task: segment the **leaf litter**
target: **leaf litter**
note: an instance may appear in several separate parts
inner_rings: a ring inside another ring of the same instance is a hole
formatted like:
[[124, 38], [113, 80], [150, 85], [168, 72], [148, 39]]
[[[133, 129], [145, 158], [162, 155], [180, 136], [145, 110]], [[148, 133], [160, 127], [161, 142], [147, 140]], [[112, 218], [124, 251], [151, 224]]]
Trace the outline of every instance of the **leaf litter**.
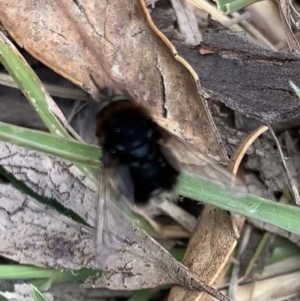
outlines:
[[[147, 98], [151, 104], [155, 105], [152, 111], [158, 115], [162, 114], [159, 99], [161, 99], [169, 115], [178, 120], [185, 137], [190, 137], [198, 147], [210, 150], [213, 155], [226, 161], [226, 156], [219, 144], [217, 133], [204, 99], [200, 102], [196, 85], [192, 84], [193, 79], [184, 67], [178, 63], [174, 63], [172, 56], [161, 43], [158, 38], [154, 36], [140, 18], [137, 7], [137, 1], [126, 9], [132, 9], [133, 15], [139, 19], [140, 25], [148, 34], [147, 38], [157, 47], [157, 53], [162, 55], [156, 57], [160, 66], [160, 77], [164, 77], [162, 82], [157, 78], [157, 66], [149, 67], [146, 61], [135, 62], [136, 58], [141, 58], [147, 53], [152, 56], [149, 50], [149, 46], [127, 60], [135, 63], [129, 66], [121, 66], [121, 78], [111, 71], [115, 67], [112, 62], [122, 53], [116, 51], [109, 43], [108, 35], [93, 44], [90, 35], [81, 36], [77, 26], [71, 28], [69, 23], [65, 21], [66, 16], [73, 20], [88, 16], [91, 21], [100, 21], [92, 14], [91, 5], [83, 3], [75, 18], [72, 1], [65, 1], [61, 3], [68, 13], [62, 17], [62, 11], [55, 9], [55, 2], [49, 0], [47, 8], [52, 11], [46, 15], [51, 17], [49, 24], [55, 24], [54, 17], [59, 19], [57, 24], [68, 25], [70, 32], [55, 25], [53, 32], [57, 33], [60, 29], [69, 37], [77, 38], [76, 43], [72, 45], [72, 39], [62, 41], [58, 39], [53, 43], [53, 35], [47, 37], [43, 40], [38, 39], [41, 33], [29, 24], [39, 25], [41, 20], [39, 15], [41, 7], [32, 7], [32, 1], [22, 1], [23, 9], [17, 9], [12, 0], [8, 5], [4, 0], [4, 14], [3, 22], [10, 33], [20, 45], [24, 46], [29, 52], [53, 69], [95, 95], [96, 91], [88, 75], [92, 74], [100, 80], [99, 85], [103, 86], [108, 82], [117, 80], [125, 84], [130, 92], [138, 93], [148, 90], [149, 82], [142, 79], [144, 74], [139, 74], [138, 70], [148, 70], [147, 74], [153, 87], [153, 78], [156, 83]], [[90, 279], [87, 284], [94, 287], [100, 286], [115, 289], [126, 289], [130, 290], [159, 286], [165, 284], [175, 284], [183, 286], [190, 290], [202, 290], [217, 297], [221, 300], [229, 300], [202, 282], [183, 265], [177, 261], [151, 237], [123, 217], [126, 232], [125, 248], [117, 250], [108, 257], [107, 266], [103, 266], [104, 274], [98, 279]], [[218, 238], [234, 237], [229, 227], [223, 227], [225, 222], [230, 227], [231, 221], [225, 212], [208, 206], [206, 210], [208, 221], [212, 221], [218, 216], [221, 223], [216, 225], [211, 222], [209, 227], [202, 225], [196, 228], [203, 227]], [[220, 267], [217, 262], [215, 269], [211, 269], [211, 265], [199, 258], [200, 265], [196, 268], [198, 272], [204, 269], [208, 274], [203, 277], [211, 283]], [[17, 24], [13, 24], [12, 20], [16, 18], [20, 19], [23, 15], [18, 15], [18, 11], [27, 11], [31, 13], [31, 19], [26, 18]], [[111, 3], [115, 10], [106, 9], [111, 13], [120, 12], [124, 13], [124, 6]], [[103, 53], [111, 62], [109, 72], [102, 64]], [[110, 39], [120, 39], [113, 30], [104, 26], [107, 34], [111, 34]], [[214, 245], [215, 255], [210, 257], [210, 262], [219, 257], [219, 245]], [[146, 89], [136, 88], [136, 82], [144, 82]], [[99, 65], [111, 76], [105, 77], [99, 71]], [[128, 41], [124, 40], [119, 43], [131, 50]], [[92, 51], [93, 47], [97, 47], [103, 51], [100, 55]], [[179, 84], [173, 74], [183, 74]], [[83, 40], [90, 46], [84, 49], [80, 49]], [[25, 27], [19, 24], [25, 24], [32, 30], [24, 32]], [[225, 252], [221, 257], [221, 263], [229, 254]], [[201, 238], [198, 242], [197, 250], [201, 249]], [[163, 94], [159, 87], [165, 85]], [[145, 99], [144, 95], [140, 94], [138, 99]], [[87, 27], [86, 21], [80, 23]], [[45, 36], [52, 31], [46, 30]], [[58, 11], [58, 15], [54, 15], [53, 11]], [[108, 21], [112, 15], [106, 15]], [[65, 64], [67, 55], [69, 64]], [[93, 29], [100, 29], [95, 24]], [[58, 45], [63, 47], [58, 51]], [[208, 245], [210, 240], [204, 240]], [[14, 17], [9, 20], [8, 15]], [[141, 77], [137, 81], [137, 74]], [[186, 102], [179, 101], [186, 98]], [[69, 53], [70, 49], [74, 52]]]

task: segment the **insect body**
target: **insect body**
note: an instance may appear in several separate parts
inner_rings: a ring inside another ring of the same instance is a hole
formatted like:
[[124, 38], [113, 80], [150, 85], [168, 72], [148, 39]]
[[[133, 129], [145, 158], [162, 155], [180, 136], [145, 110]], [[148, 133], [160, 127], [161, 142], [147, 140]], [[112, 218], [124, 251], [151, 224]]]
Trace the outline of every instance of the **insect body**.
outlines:
[[[176, 184], [178, 176], [181, 172], [190, 172], [206, 180], [215, 182], [224, 188], [231, 187], [232, 175], [215, 162], [196, 150], [183, 140], [160, 126], [155, 122], [146, 108], [135, 102], [130, 97], [123, 95], [111, 95], [99, 105], [97, 115], [97, 135], [102, 151], [102, 164], [100, 169], [99, 188], [99, 197], [96, 221], [96, 241], [97, 255], [104, 252], [109, 256], [112, 249], [116, 250], [121, 242], [126, 240], [126, 236], [132, 227], [124, 221], [124, 217], [116, 207], [113, 202], [129, 202], [139, 204], [145, 204], [151, 199], [155, 198], [163, 192], [171, 192]], [[239, 185], [233, 190], [233, 194], [239, 191], [244, 191], [244, 185]]]
[[127, 183], [127, 188], [123, 186], [123, 191], [131, 187], [131, 192], [135, 203], [146, 203], [152, 197], [162, 191], [168, 191], [172, 189], [176, 183], [176, 179], [179, 173], [169, 162], [169, 159], [162, 153], [161, 146], [163, 139], [159, 127], [152, 119], [147, 110], [141, 105], [126, 99], [109, 103], [99, 114], [97, 125], [97, 135], [103, 150], [106, 154], [107, 160], [104, 164], [111, 165], [118, 165], [127, 168], [127, 178], [132, 183]]

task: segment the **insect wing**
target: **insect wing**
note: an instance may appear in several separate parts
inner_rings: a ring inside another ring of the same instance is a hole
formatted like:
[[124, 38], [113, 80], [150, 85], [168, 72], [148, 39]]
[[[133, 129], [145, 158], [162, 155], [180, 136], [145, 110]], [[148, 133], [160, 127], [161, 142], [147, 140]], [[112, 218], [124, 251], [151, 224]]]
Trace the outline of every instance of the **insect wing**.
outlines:
[[176, 169], [194, 174], [206, 180], [212, 181], [219, 185], [234, 197], [238, 197], [245, 196], [247, 193], [246, 187], [235, 177], [228, 171], [213, 160], [195, 149], [194, 147], [190, 145], [182, 139], [173, 134], [164, 128], [160, 128], [164, 140], [161, 147], [163, 152], [173, 166]]
[[96, 261], [99, 268], [104, 269], [108, 265], [111, 258], [121, 249], [126, 239], [127, 234], [133, 229], [132, 223], [117, 206], [114, 202], [118, 202], [127, 201], [127, 199], [121, 200], [125, 197], [119, 188], [119, 185], [116, 180], [120, 180], [120, 177], [115, 178], [118, 173], [118, 169], [117, 165], [105, 165], [105, 158], [103, 158], [100, 172], [99, 183], [99, 191], [95, 225], [96, 229]]

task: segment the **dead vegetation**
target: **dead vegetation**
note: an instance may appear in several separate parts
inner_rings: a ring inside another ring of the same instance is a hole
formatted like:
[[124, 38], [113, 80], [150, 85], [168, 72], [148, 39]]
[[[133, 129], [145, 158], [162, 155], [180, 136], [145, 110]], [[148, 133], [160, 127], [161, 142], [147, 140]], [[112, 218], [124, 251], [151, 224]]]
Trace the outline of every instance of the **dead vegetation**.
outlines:
[[[299, 205], [299, 100], [289, 81], [299, 86], [300, 64], [298, 33], [298, 3], [283, 1], [265, 1], [256, 3], [228, 16], [220, 13], [214, 3], [204, 0], [172, 1], [132, 1], [126, 4], [119, 1], [87, 1], [80, 4], [69, 0], [44, 2], [40, 5], [33, 1], [1, 0], [0, 5], [0, 21], [10, 40], [18, 46], [21, 53], [42, 81], [58, 106], [52, 109], [60, 121], [61, 111], [84, 142], [95, 144], [93, 116], [90, 107], [77, 111], [81, 103], [78, 99], [89, 99], [88, 94], [97, 97], [97, 86], [108, 86], [116, 82], [149, 107], [160, 123], [187, 139], [205, 153], [217, 158], [244, 181], [250, 193], [284, 204], [291, 203]], [[201, 206], [185, 198], [179, 205], [166, 202], [148, 212], [136, 210], [142, 225], [155, 240], [133, 224], [131, 240], [141, 246], [138, 252], [133, 247], [126, 256], [120, 250], [109, 263], [109, 269], [100, 279], [91, 277], [85, 282], [88, 286], [111, 288], [114, 292], [101, 289], [88, 289], [64, 283], [53, 285], [45, 295], [49, 300], [91, 300], [124, 298], [130, 300], [211, 300], [210, 296], [198, 290], [208, 285], [216, 288], [234, 300], [298, 300], [300, 261], [298, 235], [267, 223], [232, 215], [211, 205]], [[69, 162], [12, 144], [1, 141], [0, 165], [19, 181], [24, 182], [35, 194], [30, 196], [3, 181], [0, 188], [3, 205], [0, 217], [1, 256], [20, 263], [63, 270], [96, 269], [92, 259], [93, 248], [87, 234], [72, 220], [56, 211], [48, 204], [36, 204], [37, 196], [56, 201], [82, 217], [85, 222], [92, 224], [96, 186]], [[6, 74], [3, 78], [0, 92], [0, 121], [24, 127], [44, 131], [48, 129], [19, 90], [9, 87], [14, 84]], [[16, 300], [32, 300], [29, 285], [13, 283]], [[0, 293], [9, 300], [8, 288], [11, 283], [1, 281]], [[174, 285], [161, 290], [160, 285]], [[148, 289], [140, 292], [131, 291]]]

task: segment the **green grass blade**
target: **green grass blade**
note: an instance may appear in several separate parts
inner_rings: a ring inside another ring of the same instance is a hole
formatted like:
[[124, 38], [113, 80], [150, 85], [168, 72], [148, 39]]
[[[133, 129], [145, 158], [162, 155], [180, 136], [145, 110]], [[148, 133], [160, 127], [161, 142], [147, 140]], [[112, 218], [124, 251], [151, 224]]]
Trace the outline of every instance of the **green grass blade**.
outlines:
[[24, 280], [28, 279], [49, 278], [51, 278], [52, 274], [54, 270], [50, 268], [50, 269], [38, 267], [23, 265], [0, 265], [0, 279], [5, 280], [13, 280], [20, 279]]
[[[244, 216], [254, 218], [280, 227], [296, 234], [300, 234], [300, 227], [297, 221], [297, 217], [300, 216], [300, 209], [292, 206], [283, 205], [254, 196], [248, 195], [242, 198], [233, 198], [220, 189], [215, 184], [196, 177], [186, 175], [180, 178], [178, 189], [178, 193], [184, 196], [211, 204], [223, 209], [235, 212]], [[100, 162], [96, 159], [100, 157], [100, 149], [93, 146], [83, 144], [79, 142], [52, 136], [48, 134], [40, 132], [0, 123], [0, 139], [15, 143], [19, 145], [26, 146], [32, 149], [40, 150], [46, 152], [65, 158], [73, 162], [89, 164], [96, 166]], [[150, 234], [152, 231], [145, 226]], [[139, 219], [137, 216], [135, 219]]]
[[[49, 106], [46, 92], [39, 79], [10, 42], [0, 33], [0, 60], [7, 69], [25, 95], [41, 117], [49, 129], [54, 135], [63, 137], [69, 139], [64, 145], [64, 151], [60, 145], [56, 150], [50, 144], [55, 142], [49, 137], [49, 141], [43, 139], [44, 148], [33, 142], [30, 147], [57, 155], [72, 158], [72, 162], [87, 176], [96, 183], [95, 170], [87, 164], [98, 163], [95, 157], [97, 152], [96, 147], [92, 150], [81, 153], [78, 157], [74, 156], [74, 150], [71, 149], [70, 137], [53, 113]], [[181, 175], [177, 190], [179, 194], [214, 205], [217, 207], [237, 213], [244, 216], [260, 220], [277, 226], [296, 234], [300, 234], [300, 223], [297, 222], [300, 215], [300, 208], [280, 204], [250, 195], [240, 198], [234, 198], [222, 191], [214, 184], [199, 178], [189, 175]], [[88, 156], [82, 165], [83, 154]], [[15, 140], [14, 143], [22, 143]]]
[[286, 239], [282, 238], [278, 236], [277, 238], [276, 236], [276, 240], [274, 245], [275, 249], [271, 257], [267, 259], [267, 264], [271, 264], [282, 261], [283, 260], [290, 257], [297, 255], [299, 255], [300, 251], [299, 247], [294, 244]]
[[261, 2], [263, 0], [216, 0], [217, 6], [219, 11], [225, 14], [230, 14], [238, 11], [248, 6], [257, 2]]
[[0, 61], [15, 81], [20, 89], [28, 100], [49, 130], [56, 135], [64, 137], [68, 137], [69, 136], [65, 129], [64, 129], [51, 110], [46, 100], [47, 94], [39, 78], [14, 46], [14, 45], [9, 42], [1, 32], [0, 34]]
[[57, 270], [53, 268], [46, 268], [27, 265], [0, 265], [0, 280], [17, 280], [17, 279], [21, 280], [44, 279], [50, 279], [54, 283], [66, 282], [75, 281], [85, 281], [88, 277], [95, 276], [100, 271], [96, 271], [89, 269], [85, 268], [77, 271], [70, 271], [64, 272]]
[[290, 82], [289, 81], [290, 85], [293, 89], [298, 97], [299, 99], [300, 97], [300, 90], [298, 86], [296, 85], [291, 81]]
[[100, 163], [101, 151], [99, 147], [92, 145], [82, 143], [72, 139], [64, 138], [40, 131], [29, 129], [0, 122], [0, 140], [28, 148], [34, 150], [40, 151], [54, 155], [68, 160], [72, 162], [98, 167]]
[[[54, 135], [71, 139], [71, 137], [54, 114], [52, 107], [56, 106], [55, 103], [46, 91], [38, 77], [31, 68], [12, 43], [6, 38], [4, 34], [0, 32], [0, 61], [15, 81], [20, 89], [28, 100], [49, 130]], [[95, 182], [97, 182], [94, 169], [82, 164], [73, 162], [81, 172]], [[65, 117], [61, 116], [61, 120]]]
[[[100, 164], [101, 151], [99, 147], [56, 136], [39, 131], [24, 128], [0, 122], [0, 140], [8, 142], [31, 149], [47, 153], [64, 158], [76, 164], [81, 164], [94, 172], [96, 176], [96, 169]], [[14, 183], [15, 187], [45, 204], [53, 207], [64, 215], [63, 208], [58, 207], [54, 200], [49, 201], [43, 197], [43, 201], [30, 189], [28, 187], [26, 192], [26, 185], [15, 179], [13, 179], [0, 168], [0, 172], [11, 182]], [[137, 223], [152, 236], [156, 234], [151, 225], [140, 215], [132, 213], [130, 218]], [[68, 210], [66, 215], [76, 221], [78, 221], [78, 217], [72, 212]], [[126, 207], [125, 212], [130, 210]], [[96, 177], [94, 176], [95, 181]]]
[[34, 300], [37, 301], [48, 301], [48, 300], [35, 286], [31, 284], [32, 285], [30, 285]]
[[48, 291], [51, 288], [52, 284], [52, 279], [50, 278], [42, 278], [31, 282], [33, 286], [34, 285], [36, 287], [42, 292]]
[[194, 175], [186, 174], [181, 174], [177, 189], [177, 193], [195, 200], [207, 203], [215, 206], [241, 215], [246, 217], [255, 219], [272, 224], [295, 234], [300, 235], [300, 208], [271, 201], [249, 194], [242, 197], [232, 195], [218, 186], [218, 185], [208, 181], [206, 181]]
[[262, 256], [262, 253], [265, 249], [269, 242], [271, 237], [274, 234], [268, 233], [270, 232], [265, 232], [256, 249], [244, 273], [244, 277], [246, 278], [251, 272], [257, 264], [259, 260], [260, 256]]

